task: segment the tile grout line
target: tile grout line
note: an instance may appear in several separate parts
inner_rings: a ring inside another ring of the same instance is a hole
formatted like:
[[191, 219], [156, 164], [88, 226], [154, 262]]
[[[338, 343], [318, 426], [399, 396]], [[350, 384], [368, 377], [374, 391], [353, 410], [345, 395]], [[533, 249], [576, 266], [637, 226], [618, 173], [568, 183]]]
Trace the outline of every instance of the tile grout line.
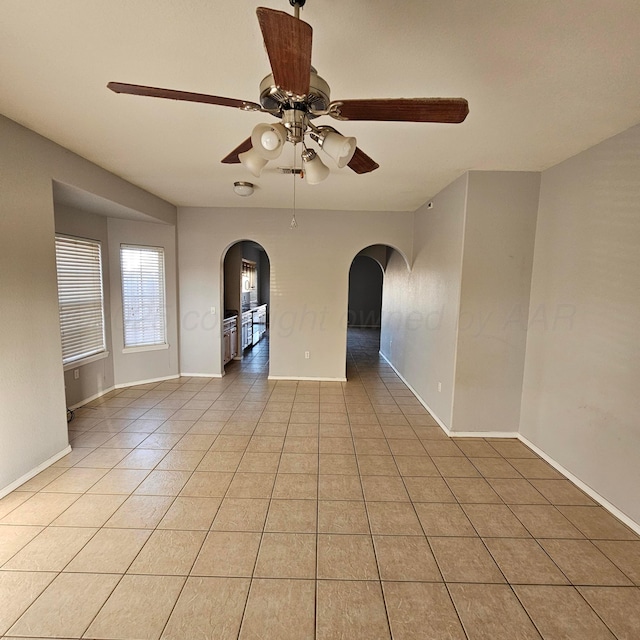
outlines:
[[[184, 487], [193, 476], [197, 467], [197, 465], [191, 472], [189, 476], [182, 486], [180, 490], [177, 495], [173, 496], [174, 499], [164, 512], [162, 517], [158, 520], [149, 537], [142, 546], [136, 554], [121, 577], [116, 586], [109, 596], [100, 608], [87, 628], [84, 633], [88, 630], [100, 613], [115, 590], [115, 589], [123, 580], [125, 575], [141, 575], [141, 574], [128, 574], [129, 570], [133, 564], [140, 555], [142, 551], [151, 538], [155, 532], [159, 530], [158, 527], [161, 522], [176, 501]], [[205, 542], [207, 538], [207, 534], [204, 535], [199, 551], [195, 555], [193, 562], [192, 560], [191, 568], [188, 574], [184, 578], [182, 585], [178, 594], [172, 606], [166, 621], [159, 635], [161, 635], [169, 622], [170, 618], [185, 587], [192, 569], [195, 564]], [[157, 465], [164, 459], [169, 452], [173, 451], [173, 448], [168, 451], [168, 452], [162, 459], [157, 462], [155, 466], [151, 469], [145, 478], [157, 469]], [[142, 480], [136, 487], [131, 493], [130, 491], [129, 497], [136, 495], [135, 491], [140, 485], [144, 480]], [[207, 451], [208, 452], [213, 444], [217, 438], [217, 433], [215, 438]], [[156, 577], [162, 577], [166, 576], [166, 574], [162, 574]], [[185, 432], [182, 436], [186, 435], [189, 432]], [[181, 409], [176, 409], [175, 413]], [[158, 427], [160, 428], [164, 422]], [[149, 574], [142, 574], [147, 576]], [[182, 576], [175, 576], [178, 577], [184, 577]], [[167, 418], [168, 421], [171, 418]], [[182, 439], [181, 438], [176, 444]], [[215, 520], [215, 514], [214, 517]]]
[[[367, 503], [364, 487], [362, 484], [362, 475], [360, 472], [360, 464], [356, 454], [356, 463], [358, 468], [360, 482], [363, 494], [363, 499], [369, 527], [371, 541], [378, 574], [378, 581], [385, 612], [387, 625], [389, 633], [389, 638], [393, 637], [391, 622], [387, 600], [385, 593], [381, 572], [381, 567], [375, 542], [369, 510]], [[353, 433], [350, 428], [354, 452], [354, 456], [356, 453], [355, 442], [353, 437]], [[384, 440], [389, 447], [386, 436], [383, 430]], [[395, 459], [393, 457], [394, 463], [397, 466]], [[365, 388], [368, 397], [370, 397]], [[357, 363], [356, 368], [358, 371]], [[376, 417], [377, 420], [377, 412]]]
[[317, 639], [319, 624], [319, 586], [318, 575], [319, 559], [320, 537], [320, 408], [321, 404], [320, 385], [318, 383], [318, 419], [316, 433], [316, 438], [317, 453], [316, 458], [317, 462], [316, 477], [316, 527], [315, 544], [316, 542], [315, 557], [314, 590], [314, 609], [313, 632], [313, 638]]
[[[430, 540], [425, 531], [421, 520], [415, 508], [415, 506], [407, 487], [404, 477], [397, 466], [397, 462], [392, 452], [394, 461], [404, 488], [410, 500], [413, 511], [422, 531], [435, 564], [449, 599], [460, 625], [460, 627], [466, 638], [469, 639], [469, 636], [461, 618], [446, 582], [439, 562], [438, 561]], [[441, 476], [445, 482], [446, 484], [446, 479]], [[455, 495], [453, 497], [457, 499]]]
[[[175, 502], [180, 493], [179, 491], [171, 503], [164, 512], [152, 530], [151, 533], [145, 542], [138, 551], [114, 587], [114, 588], [98, 610], [90, 623], [84, 631], [82, 637], [86, 634], [88, 630], [95, 621], [115, 591], [115, 590], [121, 583], [126, 575], [138, 575], [136, 574], [129, 574], [128, 572], [131, 567], [139, 556], [146, 545], [152, 537], [155, 532], [158, 531], [158, 526], [164, 518]], [[159, 637], [161, 636], [165, 629], [181, 595], [185, 587], [188, 580], [188, 575], [184, 577], [182, 585], [164, 624], [163, 627], [158, 636]], [[145, 478], [146, 479], [157, 466], [166, 456], [165, 454], [149, 472]], [[182, 486], [181, 491], [195, 472], [195, 468], [189, 476], [189, 477]], [[140, 486], [144, 480], [144, 478], [129, 495], [129, 497], [135, 494], [135, 490]], [[196, 553], [191, 569], [192, 568], [200, 552]], [[200, 551], [206, 539], [206, 534], [200, 546]], [[163, 577], [167, 574], [162, 574], [163, 575], [157, 577]], [[183, 576], [175, 576], [179, 578]], [[169, 452], [173, 450], [172, 448]], [[160, 424], [158, 428], [160, 428]]]
[[[277, 469], [276, 471], [273, 486], [272, 486], [266, 511], [259, 542], [251, 574], [248, 578], [249, 584], [238, 628], [237, 638], [240, 638], [245, 621], [247, 609], [253, 586], [258, 560], [264, 537], [264, 534], [271, 507], [272, 498], [276, 480], [277, 478]], [[268, 399], [260, 416], [262, 417], [268, 405]], [[242, 457], [234, 474], [234, 475], [239, 472], [237, 470], [242, 462]], [[276, 386], [274, 385], [269, 395], [270, 399]], [[281, 451], [278, 463], [278, 469], [280, 464], [282, 453]], [[233, 481], [233, 477], [227, 489], [227, 493]], [[260, 424], [260, 417], [256, 424], [256, 425]], [[246, 446], [243, 454], [243, 458], [246, 451]], [[285, 431], [285, 439], [286, 437], [286, 429]], [[255, 427], [253, 432], [255, 434]], [[250, 438], [248, 445], [248, 446], [251, 440]], [[214, 519], [211, 526], [213, 526]], [[284, 446], [284, 440], [283, 442], [283, 448]]]
[[[373, 542], [373, 534], [371, 528], [371, 522], [362, 484], [362, 476], [360, 472], [360, 465], [358, 457], [355, 450], [355, 437], [353, 431], [347, 403], [347, 397], [345, 394], [345, 383], [341, 383], [342, 398], [347, 410], [347, 415], [349, 427], [351, 442], [354, 449], [354, 455], [358, 470], [358, 476], [360, 480], [361, 491], [363, 491], [363, 500], [365, 505], [369, 527], [369, 536], [373, 548], [376, 564], [378, 568], [378, 578], [377, 582], [379, 583], [382, 594], [388, 626], [390, 631], [390, 622], [389, 613], [387, 609], [387, 604], [386, 599], [384, 596], [384, 591], [382, 587], [382, 579], [380, 575], [380, 565], [375, 546]], [[257, 564], [257, 561], [262, 543], [262, 539], [264, 535], [266, 526], [266, 520], [268, 517], [271, 503], [275, 489], [275, 483], [279, 475], [278, 471], [282, 460], [282, 455], [284, 451], [284, 443], [286, 439], [289, 427], [291, 423], [291, 412], [289, 412], [289, 418], [285, 432], [283, 444], [282, 448], [280, 450], [280, 458], [278, 462], [278, 469], [276, 469], [274, 484], [272, 487], [264, 523], [262, 528], [261, 539], [254, 563], [254, 567], [251, 578], [249, 578], [250, 584], [247, 594], [247, 598], [245, 601], [245, 609], [240, 620], [239, 634], [240, 634], [245, 615], [248, 598], [251, 589], [251, 585], [255, 576], [254, 576]], [[317, 631], [318, 612], [317, 605], [317, 586], [318, 582], [317, 573], [318, 566], [319, 532], [319, 509], [320, 495], [319, 491], [320, 485], [320, 437], [321, 433], [320, 416], [318, 422], [318, 428], [316, 438], [318, 449], [317, 458], [318, 464], [317, 481], [317, 487], [318, 495], [317, 493], [316, 518], [316, 589], [315, 608], [314, 615], [315, 625], [314, 629]], [[234, 471], [228, 486], [225, 490], [224, 495], [220, 500], [220, 503], [213, 517], [209, 528], [206, 532], [202, 543], [200, 546], [200, 550], [196, 553], [195, 558], [191, 565], [191, 569], [185, 577], [180, 592], [174, 602], [170, 613], [165, 624], [165, 628], [171, 618], [171, 616], [178, 602], [194, 567], [202, 551], [202, 548], [208, 536], [211, 532], [211, 528], [216, 518], [223, 501], [227, 495], [232, 482], [237, 473], [242, 460], [242, 457], [236, 467], [236, 471]], [[132, 574], [128, 573], [129, 569], [139, 556], [151, 537], [158, 529], [160, 523], [164, 518], [171, 507], [180, 495], [180, 491], [177, 495], [171, 496], [173, 500], [156, 525], [151, 530], [151, 534], [147, 540], [136, 554], [124, 573], [114, 575], [119, 575], [120, 577], [113, 589], [107, 597], [105, 601], [98, 611], [97, 616], [106, 602], [109, 600], [113, 592], [121, 582], [124, 575], [143, 575], [141, 574]], [[553, 560], [539, 542], [548, 538], [537, 538], [531, 534], [531, 531], [517, 515], [513, 508], [515, 504], [519, 505], [519, 503], [508, 504], [502, 496], [498, 495], [501, 501], [499, 504], [507, 506], [509, 512], [524, 528], [531, 536], [531, 538], [527, 538], [535, 541], [551, 561], [554, 566], [559, 570], [562, 575], [565, 575], [563, 571]], [[403, 396], [396, 396], [393, 394], [394, 388], [387, 386], [387, 380], [393, 380], [392, 376], [385, 376], [373, 374], [367, 377], [372, 379], [377, 378], [380, 382], [380, 384], [384, 386], [390, 398], [392, 398], [397, 408], [399, 408], [401, 413], [406, 420], [409, 414], [405, 414], [403, 410], [402, 405], [398, 404], [398, 398]], [[429, 538], [426, 534], [422, 525], [422, 522], [416, 513], [414, 500], [409, 496], [409, 500], [413, 507], [413, 511], [420, 524], [422, 532], [428, 544], [441, 577], [442, 577], [443, 583], [447, 589], [450, 601], [453, 602], [454, 609], [457, 614], [457, 609], [455, 603], [452, 598], [448, 585], [454, 583], [445, 583], [438, 561], [433, 553], [433, 549], [430, 544]], [[506, 576], [488, 547], [487, 548], [486, 540], [493, 538], [503, 539], [506, 537], [501, 535], [481, 537], [479, 534], [477, 527], [470, 521], [472, 527], [476, 534], [475, 536], [445, 536], [448, 537], [469, 537], [478, 538], [481, 540], [484, 547], [506, 581]], [[242, 384], [242, 370], [232, 376], [230, 376], [225, 386], [221, 388], [221, 392], [217, 394], [219, 399], [227, 391], [233, 390], [235, 384], [239, 382]], [[63, 528], [63, 526], [53, 525], [54, 521], [69, 509], [70, 509], [72, 505], [70, 505], [51, 522], [47, 525], [44, 525], [41, 531], [28, 543], [19, 549], [11, 558], [15, 557], [15, 555], [19, 553], [34, 540], [41, 536], [45, 529], [52, 527], [58, 527]], [[467, 459], [479, 473], [479, 479], [482, 479], [486, 482], [492, 478], [484, 475], [478, 466], [474, 463], [472, 459], [479, 458], [483, 458], [483, 456], [474, 455], [470, 455], [463, 451], [463, 457]], [[608, 626], [586, 599], [582, 593], [577, 587], [582, 585], [573, 585], [570, 580], [568, 586], [575, 591], [578, 591], [582, 601], [586, 603], [590, 610], [595, 614], [598, 619], [602, 621], [605, 626]], [[525, 606], [518, 596], [514, 589], [514, 586], [519, 586], [520, 583], [516, 583], [512, 584], [507, 581], [506, 584], [509, 585], [511, 593], [516, 596], [516, 600], [523, 609], [528, 617], [534, 625], [534, 628], [537, 628]], [[571, 524], [577, 528], [584, 537], [580, 540], [587, 540], [594, 544], [594, 540], [586, 535], [577, 525], [573, 525], [573, 522], [558, 509], [558, 504], [553, 503], [549, 504], [549, 500], [546, 505], [553, 506], [555, 510], [563, 516]], [[61, 575], [68, 564], [72, 562], [75, 557], [86, 547], [97, 533], [96, 531], [104, 528], [109, 529], [103, 525], [96, 530], [91, 538], [89, 538], [78, 552], [70, 559], [62, 570], [56, 572], [56, 578]], [[464, 505], [469, 504], [477, 504], [481, 505], [485, 504], [490, 505], [499, 503], [485, 502], [460, 502], [460, 498], [454, 493], [453, 496], [458, 507], [461, 508], [466, 517], [466, 512], [464, 509]], [[94, 447], [92, 451], [94, 451], [102, 448], [107, 449], [111, 449], [114, 447], [105, 447], [104, 445], [119, 434], [125, 433], [123, 432], [130, 427], [127, 426], [122, 428], [119, 432], [114, 433], [111, 437], [101, 445]], [[378, 400], [376, 396], [376, 390], [381, 387], [368, 387], [363, 384], [363, 388], [367, 394], [370, 402], [372, 398], [376, 397], [375, 399]], [[64, 492], [50, 492], [42, 491], [50, 484], [55, 482], [56, 478], [55, 478], [33, 493], [31, 497], [41, 493], [47, 494], [66, 493]], [[216, 439], [220, 436], [222, 431], [231, 419], [231, 417], [227, 417], [225, 420], [225, 424], [219, 432], [215, 434], [215, 438], [203, 456], [210, 451]], [[601, 550], [595, 545], [594, 545], [609, 561], [614, 566], [624, 575], [628, 578], [624, 569], [620, 567]], [[250, 373], [246, 380], [252, 380], [250, 388], [255, 386], [261, 374]], [[185, 405], [196, 399], [198, 394], [204, 390], [207, 384], [201, 386], [200, 391], [193, 391], [193, 394], [189, 400], [186, 400]], [[252, 437], [254, 437], [257, 426], [260, 424], [258, 419], [257, 425], [253, 429], [252, 433], [249, 437], [249, 441], [242, 452], [243, 457], [247, 452], [247, 447], [248, 447]], [[443, 476], [441, 472], [438, 469], [440, 479], [441, 477], [447, 486], [451, 487], [449, 480], [458, 476]], [[173, 392], [179, 391], [181, 387], [188, 385], [189, 378], [186, 376], [186, 381], [182, 383], [165, 397], [165, 399], [172, 395]], [[145, 495], [143, 494], [135, 494], [136, 490], [145, 479], [142, 479], [136, 486], [135, 488], [131, 490], [125, 499], [125, 501], [133, 495]], [[421, 440], [420, 435], [416, 430], [415, 424], [414, 426], [409, 419], [408, 421], [411, 428], [418, 440], [424, 444], [424, 440]], [[79, 495], [78, 499], [85, 495], [98, 495], [88, 493], [93, 486], [101, 481], [101, 478]], [[498, 458], [510, 464], [510, 460], [505, 454], [497, 450]], [[391, 456], [394, 460], [394, 464], [399, 473], [398, 460], [397, 455], [390, 448]], [[389, 446], [389, 438], [384, 430], [384, 425], [380, 425], [381, 429], [382, 429], [384, 442]], [[398, 474], [402, 482], [402, 485], [408, 494], [407, 486], [405, 480], [405, 476], [400, 473]], [[157, 468], [161, 461], [160, 459], [151, 469], [145, 470], [149, 472], [145, 478], [155, 470], [159, 470]], [[178, 442], [187, 435], [192, 428], [197, 424], [198, 420], [196, 420], [190, 428], [189, 430], [181, 434], [181, 437]], [[25, 610], [26, 611], [35, 603], [48, 587], [46, 587], [35, 600], [33, 600]], [[18, 508], [30, 499], [29, 497], [27, 500], [10, 510], [6, 515], [8, 515]], [[638, 587], [631, 579], [629, 587], [620, 587], [623, 588], [627, 588], [634, 589]], [[193, 477], [198, 465], [196, 467], [186, 471], [191, 471], [189, 478]], [[276, 387], [276, 385], [268, 387], [270, 390], [269, 395], [271, 395]], [[66, 469], [59, 475], [62, 475], [71, 469], [75, 468], [75, 465]], [[107, 475], [110, 470], [114, 470], [119, 463], [117, 463], [109, 469], [105, 475]], [[164, 457], [162, 459], [168, 455], [170, 451], [174, 451], [175, 445], [174, 448], [167, 450]], [[555, 537], [550, 539], [557, 539], [562, 540], [566, 539], [570, 540], [574, 538], [559, 538]], [[432, 459], [432, 456], [427, 452], [425, 458]], [[531, 479], [527, 477], [523, 478], [532, 485]], [[171, 418], [169, 417], [155, 429], [158, 430], [162, 424]], [[246, 398], [249, 392], [245, 390], [243, 397]], [[109, 396], [109, 399], [118, 397], [117, 393], [112, 396]], [[137, 398], [130, 398], [130, 404], [134, 402]], [[121, 507], [117, 507], [107, 520]], [[131, 450], [131, 452], [135, 451], [140, 445], [138, 445]], [[192, 393], [192, 387], [187, 392], [185, 389], [185, 393]], [[261, 412], [261, 416], [266, 409], [266, 403], [264, 408]], [[108, 420], [112, 417], [106, 416], [103, 420]], [[612, 537], [611, 540], [618, 541], [618, 538]], [[189, 480], [187, 479], [182, 486], [183, 488]], [[512, 537], [508, 539], [523, 539], [516, 537]], [[174, 414], [181, 409], [181, 408], [177, 408], [174, 412]], [[362, 382], [362, 380], [358, 370], [358, 377]], [[89, 469], [93, 467], [76, 467], [79, 468], [85, 468]], [[394, 535], [397, 536], [403, 534], [389, 534], [390, 536]], [[429, 581], [411, 581], [414, 582], [431, 582]], [[564, 585], [546, 585], [549, 586], [566, 586]], [[391, 415], [391, 413], [388, 414], [383, 411], [383, 415]], [[125, 527], [128, 529], [135, 529], [135, 527]], [[120, 494], [104, 494], [107, 495], [122, 495]], [[89, 624], [88, 629], [93, 622], [93, 619]], [[329, 394], [328, 398], [330, 398], [334, 394]], [[442, 502], [441, 504], [452, 504], [450, 503]], [[137, 418], [132, 421], [134, 422], [141, 418]], [[212, 401], [211, 406], [217, 401]], [[385, 407], [388, 403], [382, 403]], [[126, 407], [120, 407], [119, 410], [121, 410]], [[11, 561], [8, 558], [5, 563]], [[267, 579], [279, 579], [275, 577]], [[542, 585], [536, 584], [532, 586], [540, 586]], [[447, 456], [435, 456], [438, 457], [449, 457]], [[20, 526], [18, 525], [6, 525], [9, 526]], [[151, 392], [153, 388], [146, 391]], [[465, 634], [464, 625], [462, 627]], [[155, 386], [161, 386], [161, 383]], [[373, 395], [370, 393], [373, 389]], [[234, 411], [238, 410], [237, 406]], [[295, 387], [298, 387], [297, 382]], [[166, 574], [158, 574], [161, 575], [168, 575]], [[295, 402], [295, 395], [294, 397], [294, 404]], [[487, 483], [492, 486], [490, 482]], [[127, 454], [126, 458], [130, 454]], [[457, 455], [452, 457], [458, 457]], [[82, 461], [80, 460], [76, 464]], [[170, 468], [168, 471], [172, 471]], [[397, 502], [396, 500], [391, 502]], [[595, 540], [601, 540], [599, 538]], [[74, 573], [73, 571], [68, 573]], [[209, 410], [208, 408], [205, 413]], [[125, 391], [129, 389], [128, 387]], [[184, 407], [183, 403], [182, 408]], [[357, 371], [357, 364], [356, 369]]]

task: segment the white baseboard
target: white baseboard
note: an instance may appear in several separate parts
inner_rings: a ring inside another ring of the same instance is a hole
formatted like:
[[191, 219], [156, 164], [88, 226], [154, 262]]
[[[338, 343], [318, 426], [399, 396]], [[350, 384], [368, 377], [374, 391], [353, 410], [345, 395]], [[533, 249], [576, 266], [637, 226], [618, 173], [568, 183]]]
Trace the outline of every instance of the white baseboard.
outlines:
[[67, 445], [65, 448], [39, 465], [22, 476], [15, 481], [0, 490], [0, 498], [4, 497], [29, 480], [56, 462], [63, 457], [71, 452], [71, 445]]
[[463, 437], [486, 438], [516, 438], [531, 449], [569, 480], [582, 490], [594, 500], [620, 520], [636, 533], [640, 535], [640, 523], [635, 522], [596, 491], [577, 477], [518, 432], [457, 432], [449, 430], [412, 387], [383, 353], [379, 353], [419, 401], [429, 412], [448, 436], [454, 438]]
[[462, 432], [450, 431], [449, 434], [451, 438], [484, 438], [491, 439], [489, 438], [498, 439], [518, 439], [519, 435], [517, 432]]
[[630, 528], [636, 533], [640, 535], [640, 525], [611, 503], [591, 487], [585, 483], [552, 458], [541, 449], [528, 440], [525, 436], [517, 433], [517, 438], [524, 444], [531, 449], [558, 471], [577, 486], [588, 495]]
[[177, 379], [182, 375], [180, 374], [173, 374], [173, 375], [150, 379], [141, 380], [128, 382], [124, 383], [116, 384], [114, 388], [117, 389], [140, 385]]
[[105, 389], [67, 408], [71, 409], [69, 410], [74, 410], [85, 405], [86, 404], [112, 391], [117, 387], [112, 386]]
[[164, 381], [176, 379], [183, 375], [195, 376], [199, 374], [175, 374], [175, 375], [159, 378], [136, 381], [114, 385], [88, 397], [77, 403], [68, 407], [70, 410], [74, 410], [85, 405], [90, 402], [101, 397], [110, 392], [116, 389], [120, 389], [138, 385]]
[[416, 398], [430, 414], [445, 433], [449, 436], [453, 435], [449, 428], [445, 424], [421, 397], [418, 393], [397, 369], [384, 353], [379, 350], [379, 355], [383, 358], [413, 394]]
[[379, 353], [413, 394], [416, 398], [427, 410], [438, 424], [445, 432], [449, 436], [453, 438], [500, 438], [517, 439], [520, 435], [516, 432], [459, 432], [450, 430], [421, 397], [416, 391], [383, 353], [380, 350]]
[[207, 373], [193, 373], [181, 372], [178, 377], [191, 377], [214, 378], [222, 378], [224, 374], [218, 373], [219, 374]]
[[269, 375], [267, 380], [282, 381], [309, 381], [332, 382], [345, 382], [347, 381], [346, 377], [340, 377], [336, 378], [332, 377], [312, 377], [294, 376], [296, 377], [288, 376], [277, 376]]

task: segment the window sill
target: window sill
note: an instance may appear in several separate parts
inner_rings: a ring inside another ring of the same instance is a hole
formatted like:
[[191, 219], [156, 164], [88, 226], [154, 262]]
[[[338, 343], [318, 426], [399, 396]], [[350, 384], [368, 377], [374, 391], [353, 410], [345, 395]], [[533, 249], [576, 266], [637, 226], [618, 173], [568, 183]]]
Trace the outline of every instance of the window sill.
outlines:
[[126, 347], [122, 349], [122, 353], [132, 353], [149, 351], [164, 350], [169, 349], [169, 344], [157, 344], [155, 345], [147, 345], [130, 347]]
[[108, 351], [104, 351], [94, 355], [71, 362], [63, 365], [63, 370], [64, 372], [81, 367], [90, 363], [98, 361], [106, 358], [110, 355]]

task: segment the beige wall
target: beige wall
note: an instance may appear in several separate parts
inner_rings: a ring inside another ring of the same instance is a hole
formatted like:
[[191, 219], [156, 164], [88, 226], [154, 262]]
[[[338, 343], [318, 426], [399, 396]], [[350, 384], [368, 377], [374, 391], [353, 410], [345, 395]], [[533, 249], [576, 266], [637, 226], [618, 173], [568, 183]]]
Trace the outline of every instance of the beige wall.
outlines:
[[519, 428], [520, 409], [526, 342], [526, 334], [540, 178], [540, 173], [520, 172], [485, 172], [471, 171], [468, 180], [461, 287], [452, 429], [457, 432], [516, 433]]
[[33, 139], [28, 131], [0, 117], [0, 328], [0, 359], [2, 370], [0, 381], [0, 490], [62, 451], [68, 446], [56, 283], [52, 187], [45, 162], [37, 155], [33, 157]]
[[[426, 204], [415, 212], [413, 229], [414, 257], [411, 273], [399, 254], [392, 254], [387, 264], [383, 286], [381, 351], [446, 427], [450, 428], [452, 415], [457, 335], [457, 323], [459, 307], [465, 208], [468, 176], [464, 175], [433, 198], [433, 208], [428, 208]], [[439, 381], [442, 390], [438, 391]]]
[[443, 426], [453, 432], [470, 433], [518, 432], [526, 340], [527, 316], [540, 177], [538, 173], [514, 172], [470, 172], [450, 185], [433, 199], [431, 209], [427, 203], [415, 213], [414, 238], [415, 260], [409, 274], [398, 256], [392, 256], [387, 266], [384, 283], [381, 351], [413, 388]]
[[224, 256], [224, 306], [222, 312], [226, 310], [235, 311], [238, 315], [242, 313], [241, 304], [242, 293], [241, 288], [242, 260], [242, 244], [238, 243], [231, 246]]
[[54, 239], [54, 214], [52, 180], [72, 185], [168, 222], [175, 222], [175, 208], [170, 205], [44, 138], [0, 116], [0, 367], [0, 492], [65, 450], [68, 444], [57, 297]]
[[[104, 302], [105, 306], [105, 329], [108, 357], [101, 360], [77, 367], [80, 377], [75, 380], [72, 369], [65, 372], [65, 392], [67, 406], [76, 406], [114, 387], [144, 381], [177, 376], [179, 372], [178, 344], [176, 252], [175, 226], [120, 219], [88, 213], [65, 205], [55, 204], [56, 232], [99, 240], [102, 244]], [[168, 349], [123, 353], [122, 292], [120, 266], [120, 247], [121, 243], [165, 248], [165, 276]]]
[[640, 520], [640, 126], [633, 128], [543, 172], [537, 226], [520, 431], [529, 440], [638, 523]]
[[[222, 278], [222, 258], [227, 248], [238, 240], [251, 239], [263, 246], [270, 260], [270, 375], [276, 377], [328, 379], [344, 379], [346, 367], [346, 329], [349, 269], [354, 256], [362, 249], [373, 244], [389, 244], [411, 256], [412, 214], [372, 212], [304, 211], [298, 213], [298, 229], [290, 230], [291, 210], [180, 208], [178, 229], [181, 335], [181, 369], [183, 373], [217, 375], [222, 373], [220, 346], [220, 319], [223, 308]], [[216, 316], [209, 313], [212, 306], [216, 307]], [[305, 360], [304, 352], [309, 350], [310, 358]]]
[[[177, 376], [179, 371], [177, 280], [176, 233], [174, 226], [168, 225], [108, 218], [111, 313], [111, 327], [114, 358], [114, 379], [116, 387], [148, 380], [155, 380]], [[122, 286], [120, 267], [120, 244], [129, 244], [164, 248], [167, 334], [168, 349], [146, 350], [124, 353]]]

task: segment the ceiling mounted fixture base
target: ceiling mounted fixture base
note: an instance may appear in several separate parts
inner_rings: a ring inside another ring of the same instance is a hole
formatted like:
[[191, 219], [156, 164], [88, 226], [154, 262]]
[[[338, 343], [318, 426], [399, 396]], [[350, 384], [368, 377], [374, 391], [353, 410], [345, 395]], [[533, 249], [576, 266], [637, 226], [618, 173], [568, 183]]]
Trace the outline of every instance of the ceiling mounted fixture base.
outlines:
[[[309, 90], [303, 101], [299, 102], [298, 106], [307, 112], [309, 118], [314, 118], [323, 113], [316, 114], [315, 112], [325, 112], [330, 106], [330, 88], [327, 82], [317, 74], [316, 68], [311, 67]], [[279, 117], [282, 110], [285, 106], [290, 107], [292, 103], [291, 97], [283, 90], [276, 85], [273, 74], [269, 74], [260, 82], [260, 103], [264, 109]]]
[[236, 181], [233, 186], [234, 192], [238, 195], [242, 197], [246, 197], [251, 196], [254, 192], [254, 184], [249, 182], [243, 181]]

